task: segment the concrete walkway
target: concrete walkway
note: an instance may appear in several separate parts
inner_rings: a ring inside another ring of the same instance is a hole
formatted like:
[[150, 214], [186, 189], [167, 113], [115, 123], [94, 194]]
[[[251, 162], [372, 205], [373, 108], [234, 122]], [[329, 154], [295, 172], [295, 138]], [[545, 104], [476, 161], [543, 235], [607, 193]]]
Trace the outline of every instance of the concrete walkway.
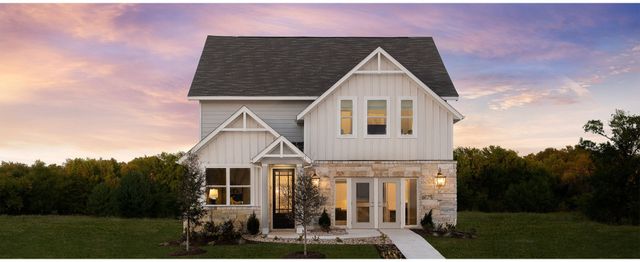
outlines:
[[391, 240], [403, 254], [407, 259], [444, 259], [444, 257], [423, 238], [419, 235], [408, 229], [380, 229], [380, 231], [388, 236]]

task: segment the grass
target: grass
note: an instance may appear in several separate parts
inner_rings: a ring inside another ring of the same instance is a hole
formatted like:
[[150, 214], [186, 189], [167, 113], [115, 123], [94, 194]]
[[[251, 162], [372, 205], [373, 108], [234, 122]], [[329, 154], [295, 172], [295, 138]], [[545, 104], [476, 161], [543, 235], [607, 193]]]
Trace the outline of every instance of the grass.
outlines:
[[[98, 218], [82, 216], [0, 216], [0, 258], [167, 258], [168, 254], [178, 249], [178, 247], [159, 247], [159, 243], [177, 239], [180, 231], [180, 221], [168, 219], [142, 219]], [[195, 257], [210, 258], [280, 258], [290, 252], [302, 250], [302, 245], [265, 243], [236, 246], [210, 246], [204, 247], [208, 252]], [[330, 258], [379, 258], [378, 254], [374, 246], [370, 245], [351, 246], [345, 245], [338, 247], [327, 245], [309, 245], [310, 250], [322, 252]]]
[[427, 237], [428, 241], [447, 258], [640, 258], [640, 226], [615, 226], [596, 223], [588, 220], [578, 213], [551, 213], [545, 214], [523, 213], [496, 213], [458, 212], [458, 229], [465, 231], [475, 228], [479, 237], [475, 239], [462, 239]]

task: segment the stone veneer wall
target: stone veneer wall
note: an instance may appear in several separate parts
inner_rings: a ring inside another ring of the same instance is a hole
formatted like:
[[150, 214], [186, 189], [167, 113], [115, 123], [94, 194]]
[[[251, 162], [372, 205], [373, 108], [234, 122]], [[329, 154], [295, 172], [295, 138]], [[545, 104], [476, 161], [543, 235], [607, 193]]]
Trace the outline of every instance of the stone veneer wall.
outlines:
[[[256, 213], [256, 217], [260, 220], [261, 216], [260, 217], [261, 211], [259, 207], [205, 207], [206, 212], [200, 221], [204, 224], [204, 223], [212, 221], [217, 225], [219, 225], [230, 219], [234, 222], [234, 226], [237, 230], [242, 226], [242, 230], [246, 230], [246, 223], [249, 216], [254, 212]], [[264, 221], [260, 221], [261, 227], [263, 222]], [[196, 227], [196, 231], [200, 230]], [[184, 225], [186, 228], [186, 221]]]
[[[334, 198], [335, 178], [417, 178], [418, 192], [418, 208], [417, 212], [418, 226], [421, 219], [429, 210], [433, 210], [433, 222], [440, 225], [457, 223], [457, 202], [456, 161], [317, 161], [312, 167], [307, 168], [306, 172], [316, 172], [320, 177], [320, 186], [322, 193], [328, 198], [325, 207], [332, 218], [332, 226], [335, 219], [334, 212], [335, 202]], [[435, 178], [440, 167], [442, 174], [446, 176], [446, 185], [440, 189], [435, 188]]]

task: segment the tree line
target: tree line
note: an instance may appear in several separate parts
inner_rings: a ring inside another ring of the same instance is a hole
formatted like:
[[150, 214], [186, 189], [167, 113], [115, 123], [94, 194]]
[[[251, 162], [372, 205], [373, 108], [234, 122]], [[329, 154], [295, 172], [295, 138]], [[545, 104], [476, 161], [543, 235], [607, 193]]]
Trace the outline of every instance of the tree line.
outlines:
[[[453, 155], [458, 164], [457, 176], [458, 210], [475, 210], [487, 212], [532, 212], [581, 211], [594, 220], [610, 223], [639, 224], [640, 217], [640, 116], [617, 111], [609, 122], [611, 131], [607, 134], [601, 121], [591, 120], [583, 127], [585, 131], [603, 136], [607, 142], [599, 143], [581, 139], [578, 145], [557, 149], [549, 148], [535, 154], [520, 156], [515, 151], [495, 146], [483, 148], [456, 148]], [[21, 163], [4, 162], [0, 163], [0, 214], [80, 214], [102, 216], [145, 217], [179, 217], [180, 211], [178, 199], [184, 168], [176, 162], [183, 154], [164, 153], [154, 156], [139, 157], [125, 163], [110, 159], [69, 159], [61, 165], [52, 164], [48, 165], [40, 160], [29, 166]]]
[[148, 156], [136, 158], [126, 163], [110, 159], [69, 159], [61, 165], [53, 164], [48, 165], [41, 161], [36, 161], [30, 166], [20, 163], [4, 162], [0, 163], [0, 214], [39, 214], [57, 214], [66, 215], [77, 214], [103, 216], [144, 217], [176, 217], [180, 215], [178, 197], [183, 169], [176, 161], [183, 155], [179, 153], [175, 154], [164, 153], [154, 156]]

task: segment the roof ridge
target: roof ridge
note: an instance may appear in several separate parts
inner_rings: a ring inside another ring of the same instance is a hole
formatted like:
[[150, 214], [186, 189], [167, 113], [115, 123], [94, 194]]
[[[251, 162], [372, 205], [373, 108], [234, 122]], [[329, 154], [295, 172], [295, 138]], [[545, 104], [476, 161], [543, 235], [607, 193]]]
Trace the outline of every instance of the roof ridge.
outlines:
[[245, 35], [239, 36], [217, 35], [209, 35], [207, 37], [233, 38], [376, 38], [387, 39], [394, 38], [398, 39], [413, 38], [433, 38], [433, 36], [243, 36]]

